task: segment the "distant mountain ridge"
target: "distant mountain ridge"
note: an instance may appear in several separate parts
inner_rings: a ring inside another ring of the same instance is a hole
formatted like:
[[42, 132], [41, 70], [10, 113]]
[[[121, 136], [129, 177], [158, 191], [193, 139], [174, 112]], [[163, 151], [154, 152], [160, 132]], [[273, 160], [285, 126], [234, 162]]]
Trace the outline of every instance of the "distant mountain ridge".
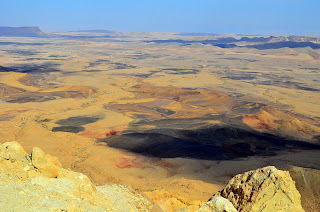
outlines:
[[0, 36], [17, 37], [40, 37], [44, 35], [44, 33], [39, 29], [41, 28], [37, 27], [33, 26], [34, 27], [0, 27]]
[[82, 32], [97, 33], [113, 33], [116, 31], [108, 30], [100, 29], [97, 29], [93, 30], [78, 30], [73, 32]]

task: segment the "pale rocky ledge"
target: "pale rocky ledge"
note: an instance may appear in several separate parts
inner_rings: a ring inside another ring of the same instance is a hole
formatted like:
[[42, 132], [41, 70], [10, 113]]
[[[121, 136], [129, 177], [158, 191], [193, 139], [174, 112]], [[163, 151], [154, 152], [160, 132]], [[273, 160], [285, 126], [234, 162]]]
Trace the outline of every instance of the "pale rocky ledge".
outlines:
[[88, 177], [82, 174], [61, 168], [61, 165], [57, 159], [44, 153], [41, 149], [35, 147], [32, 152], [31, 156], [26, 153], [19, 143], [15, 142], [8, 142], [0, 145], [0, 163], [1, 167], [0, 176], [0, 191], [1, 195], [0, 204], [1, 211], [12, 211], [19, 212], [36, 211], [40, 212], [55, 211], [121, 211], [125, 212], [130, 211], [153, 211], [154, 205], [152, 202], [140, 194], [125, 186], [117, 185], [94, 186]]
[[[111, 185], [95, 186], [88, 177], [82, 174], [68, 170], [62, 168], [60, 163], [56, 158], [44, 153], [41, 149], [35, 147], [29, 156], [18, 142], [8, 142], [0, 145], [0, 163], [1, 167], [0, 174], [0, 205], [1, 211], [13, 211], [17, 212], [21, 211], [25, 212], [32, 211], [98, 211], [162, 211], [159, 207], [149, 199], [142, 194], [126, 186], [120, 185]], [[304, 211], [301, 205], [301, 199], [299, 191], [296, 188], [295, 183], [288, 172], [279, 170], [272, 166], [251, 171], [238, 175], [231, 179], [226, 187], [212, 197], [210, 201], [199, 207], [194, 205], [179, 209], [178, 212], [183, 212], [196, 211], [200, 212], [213, 211], [221, 212], [250, 211], [254, 212], [261, 211], [288, 211], [293, 212]]]

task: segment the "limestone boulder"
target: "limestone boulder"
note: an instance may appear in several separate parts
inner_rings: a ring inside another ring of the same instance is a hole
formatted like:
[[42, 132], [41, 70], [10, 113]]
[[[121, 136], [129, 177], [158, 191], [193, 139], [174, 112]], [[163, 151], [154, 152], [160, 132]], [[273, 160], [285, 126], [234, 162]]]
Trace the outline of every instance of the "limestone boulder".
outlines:
[[28, 178], [28, 173], [25, 171], [32, 169], [31, 161], [30, 157], [24, 150], [19, 143], [18, 143], [14, 141], [12, 142], [7, 142], [0, 145], [0, 178], [9, 178], [13, 180], [24, 180]]
[[231, 179], [226, 187], [211, 198], [213, 200], [218, 197], [223, 197], [229, 200], [238, 211], [252, 212], [283, 211], [297, 212], [304, 211], [301, 205], [300, 194], [296, 188], [295, 183], [290, 176], [289, 172], [276, 169], [273, 165], [267, 167], [247, 172], [238, 175]]
[[95, 186], [88, 177], [83, 174], [61, 168], [61, 165], [57, 159], [44, 153], [41, 149], [35, 147], [30, 157], [17, 142], [9, 142], [0, 145], [0, 205], [1, 211], [14, 211], [18, 212], [33, 211], [41, 212], [54, 211], [93, 211], [97, 212], [114, 211], [124, 212], [131, 211], [137, 212], [144, 211], [161, 211], [155, 204], [143, 195], [128, 187], [120, 185], [111, 185]]
[[237, 211], [233, 205], [229, 200], [222, 197], [217, 197], [215, 198], [201, 206], [196, 212], [237, 212]]
[[58, 176], [59, 175], [59, 171], [61, 168], [62, 167], [59, 161], [55, 158], [50, 155], [46, 155], [40, 148], [36, 147], [34, 148], [33, 148], [31, 156], [32, 161], [32, 165], [38, 169], [43, 176], [54, 178]]

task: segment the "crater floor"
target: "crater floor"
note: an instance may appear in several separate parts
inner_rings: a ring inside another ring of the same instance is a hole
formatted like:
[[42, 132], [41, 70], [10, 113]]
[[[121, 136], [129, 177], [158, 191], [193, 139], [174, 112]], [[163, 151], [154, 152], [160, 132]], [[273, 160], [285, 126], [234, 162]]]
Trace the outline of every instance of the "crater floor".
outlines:
[[183, 206], [197, 200], [204, 201], [221, 188], [236, 174], [268, 165], [282, 166], [291, 165], [320, 169], [320, 93], [320, 52], [317, 41], [312, 40], [299, 44], [299, 39], [283, 44], [283, 37], [261, 38], [234, 36], [228, 39], [223, 36], [188, 36], [169, 33], [121, 33], [53, 32], [50, 36], [36, 37], [0, 37], [0, 143], [16, 140], [29, 152], [37, 145], [47, 153], [57, 156], [63, 167], [84, 173], [96, 184], [115, 183], [130, 185], [160, 202], [166, 197], [175, 197]]

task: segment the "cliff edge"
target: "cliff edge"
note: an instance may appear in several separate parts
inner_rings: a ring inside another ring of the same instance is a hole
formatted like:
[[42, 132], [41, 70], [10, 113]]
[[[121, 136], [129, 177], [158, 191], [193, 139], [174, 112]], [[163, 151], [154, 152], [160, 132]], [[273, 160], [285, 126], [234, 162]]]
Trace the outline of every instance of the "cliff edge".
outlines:
[[92, 184], [88, 177], [82, 174], [64, 169], [56, 158], [46, 154], [40, 149], [35, 147], [29, 156], [18, 142], [8, 142], [0, 145], [0, 191], [1, 195], [0, 204], [1, 211], [13, 211], [17, 212], [22, 211], [24, 212], [33, 211], [45, 212], [50, 211], [97, 211], [95, 212], [104, 211], [158, 211], [150, 200], [126, 186], [116, 185], [112, 185], [96, 186]]
[[276, 169], [274, 166], [270, 166], [260, 169], [254, 170], [240, 174], [232, 178], [224, 189], [214, 195], [211, 199], [213, 200], [218, 197], [223, 197], [230, 201], [238, 211], [262, 212], [281, 211], [299, 212], [304, 211], [301, 205], [301, 196], [296, 188], [295, 183], [290, 176], [289, 172]]

